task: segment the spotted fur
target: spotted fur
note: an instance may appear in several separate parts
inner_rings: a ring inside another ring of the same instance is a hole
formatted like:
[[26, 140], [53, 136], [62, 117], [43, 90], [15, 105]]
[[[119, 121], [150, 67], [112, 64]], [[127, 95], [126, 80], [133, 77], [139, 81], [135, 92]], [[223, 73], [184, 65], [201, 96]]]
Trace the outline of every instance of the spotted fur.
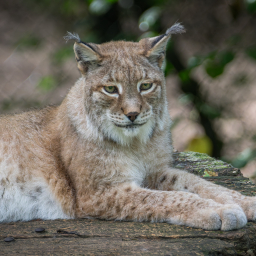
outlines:
[[[74, 50], [78, 67], [82, 75], [59, 106], [46, 108], [38, 111], [32, 111], [12, 116], [1, 116], [0, 121], [0, 222], [36, 219], [77, 218], [93, 217], [102, 219], [162, 222], [184, 225], [212, 230], [230, 230], [243, 227], [248, 221], [256, 219], [256, 197], [246, 197], [237, 192], [215, 185], [186, 172], [171, 168], [172, 158], [172, 146], [170, 134], [171, 121], [168, 113], [165, 82], [163, 71], [163, 65], [166, 45], [172, 33], [183, 32], [183, 27], [177, 24], [162, 36], [143, 39], [137, 43], [121, 41], [105, 43], [100, 45], [82, 42], [78, 35], [69, 34], [67, 39], [75, 39]], [[110, 93], [105, 89], [109, 86], [115, 86], [114, 93]], [[149, 85], [147, 90], [141, 90], [141, 84]]]

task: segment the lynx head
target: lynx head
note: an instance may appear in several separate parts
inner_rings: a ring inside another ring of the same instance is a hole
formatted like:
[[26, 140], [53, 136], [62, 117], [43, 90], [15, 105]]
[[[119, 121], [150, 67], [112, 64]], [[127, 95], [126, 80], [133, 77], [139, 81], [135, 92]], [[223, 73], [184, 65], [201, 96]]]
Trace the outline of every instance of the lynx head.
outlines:
[[137, 139], [144, 143], [158, 130], [162, 130], [166, 124], [170, 124], [167, 109], [165, 86], [165, 81], [163, 73], [166, 46], [172, 34], [185, 32], [183, 26], [179, 24], [175, 24], [162, 35], [156, 37], [143, 39], [138, 42], [130, 42], [120, 41], [101, 44], [86, 43], [81, 41], [77, 34], [68, 33], [65, 39], [75, 39], [74, 50], [78, 68], [82, 75], [82, 79], [78, 80], [79, 94], [84, 95], [83, 99], [84, 117], [78, 117], [86, 120], [83, 128], [76, 122], [76, 126], [80, 126], [78, 129], [86, 136], [92, 138], [112, 140], [118, 143], [126, 145]]

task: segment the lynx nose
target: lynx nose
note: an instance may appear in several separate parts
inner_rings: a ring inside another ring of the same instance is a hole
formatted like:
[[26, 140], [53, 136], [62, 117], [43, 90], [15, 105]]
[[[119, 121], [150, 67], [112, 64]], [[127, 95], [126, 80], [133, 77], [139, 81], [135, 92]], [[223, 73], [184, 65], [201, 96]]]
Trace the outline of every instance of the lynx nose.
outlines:
[[137, 117], [139, 114], [138, 112], [130, 112], [127, 114], [126, 115], [129, 119], [129, 120], [133, 122]]

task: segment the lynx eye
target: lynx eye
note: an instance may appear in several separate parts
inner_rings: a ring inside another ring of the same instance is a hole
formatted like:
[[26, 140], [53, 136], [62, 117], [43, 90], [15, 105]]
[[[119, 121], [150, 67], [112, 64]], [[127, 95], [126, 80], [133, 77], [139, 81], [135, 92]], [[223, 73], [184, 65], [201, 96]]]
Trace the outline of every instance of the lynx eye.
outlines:
[[118, 93], [118, 90], [116, 86], [104, 86], [104, 90], [109, 93], [111, 94]]
[[148, 90], [152, 87], [153, 83], [144, 83], [140, 85], [140, 91], [143, 91]]

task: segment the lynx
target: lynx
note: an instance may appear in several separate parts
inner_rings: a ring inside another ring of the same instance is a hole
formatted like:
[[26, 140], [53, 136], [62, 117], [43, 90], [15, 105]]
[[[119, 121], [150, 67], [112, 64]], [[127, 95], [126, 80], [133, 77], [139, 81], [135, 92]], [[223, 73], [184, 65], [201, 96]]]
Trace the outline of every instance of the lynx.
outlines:
[[25, 221], [34, 219], [95, 218], [110, 220], [165, 222], [210, 230], [231, 230], [241, 228], [246, 225], [247, 220], [256, 220], [256, 198], [244, 196], [239, 193], [211, 183], [191, 174], [172, 168], [172, 145], [170, 133], [171, 120], [168, 113], [165, 80], [163, 72], [166, 46], [172, 34], [184, 32], [183, 25], [175, 24], [162, 35], [156, 37], [142, 39], [138, 42], [121, 41], [96, 44], [82, 42], [77, 34], [68, 33], [66, 40], [75, 39], [74, 50], [78, 68], [82, 75], [59, 106], [53, 106], [12, 116], [1, 116], [0, 121], [0, 222]]

